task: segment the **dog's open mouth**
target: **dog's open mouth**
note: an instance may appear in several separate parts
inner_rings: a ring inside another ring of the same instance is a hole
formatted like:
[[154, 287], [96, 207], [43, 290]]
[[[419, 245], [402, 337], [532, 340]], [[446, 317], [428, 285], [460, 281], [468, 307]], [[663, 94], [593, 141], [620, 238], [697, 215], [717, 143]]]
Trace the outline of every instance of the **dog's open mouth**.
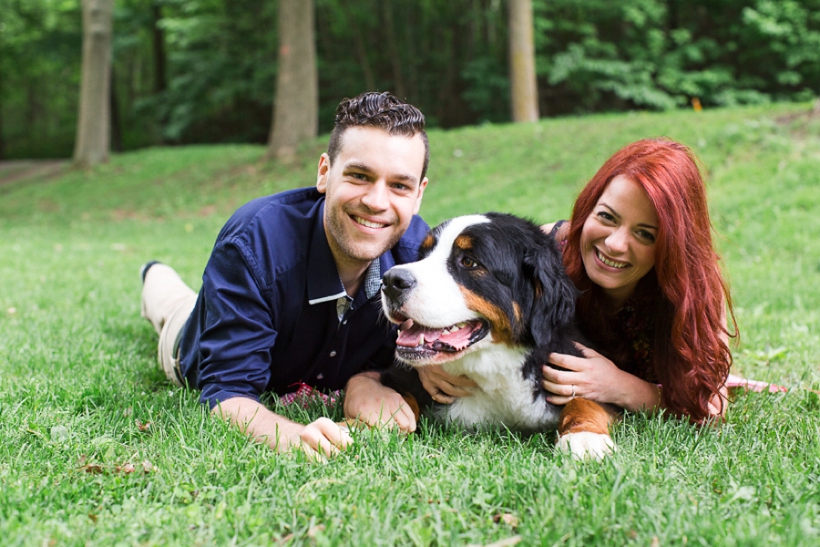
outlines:
[[486, 321], [479, 319], [462, 322], [446, 328], [431, 328], [415, 323], [409, 318], [400, 325], [397, 343], [397, 352], [400, 358], [411, 360], [419, 360], [432, 357], [437, 354], [454, 354], [459, 353], [481, 340], [489, 333], [489, 327]]

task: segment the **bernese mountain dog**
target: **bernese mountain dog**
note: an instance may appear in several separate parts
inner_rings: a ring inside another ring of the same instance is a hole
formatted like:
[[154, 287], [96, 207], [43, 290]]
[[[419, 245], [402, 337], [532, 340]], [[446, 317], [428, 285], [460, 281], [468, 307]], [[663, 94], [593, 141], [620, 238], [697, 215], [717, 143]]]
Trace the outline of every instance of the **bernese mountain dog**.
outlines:
[[[616, 410], [577, 397], [562, 408], [546, 402], [541, 370], [551, 352], [581, 356], [574, 342], [580, 339], [574, 321], [576, 290], [563, 269], [561, 254], [554, 240], [532, 222], [507, 214], [491, 213], [454, 218], [433, 229], [422, 244], [418, 261], [392, 268], [383, 276], [381, 300], [385, 316], [399, 327], [396, 356], [398, 361], [409, 367], [395, 366], [382, 375], [382, 382], [402, 394], [411, 404], [413, 398], [439, 418], [471, 430], [502, 426], [527, 433], [558, 430], [558, 446], [579, 458], [589, 457], [600, 459], [615, 449], [608, 429]], [[440, 364], [448, 374], [469, 376], [479, 387], [449, 405], [435, 404], [421, 385], [416, 368]]]

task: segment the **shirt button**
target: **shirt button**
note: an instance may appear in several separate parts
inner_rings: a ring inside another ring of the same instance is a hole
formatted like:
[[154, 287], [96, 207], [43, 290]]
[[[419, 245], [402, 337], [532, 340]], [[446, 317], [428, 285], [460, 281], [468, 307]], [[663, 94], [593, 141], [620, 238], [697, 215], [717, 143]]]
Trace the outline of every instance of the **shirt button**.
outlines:
[[335, 357], [337, 353], [334, 349], [333, 351], [331, 351], [329, 355], [331, 356], [329, 357]]

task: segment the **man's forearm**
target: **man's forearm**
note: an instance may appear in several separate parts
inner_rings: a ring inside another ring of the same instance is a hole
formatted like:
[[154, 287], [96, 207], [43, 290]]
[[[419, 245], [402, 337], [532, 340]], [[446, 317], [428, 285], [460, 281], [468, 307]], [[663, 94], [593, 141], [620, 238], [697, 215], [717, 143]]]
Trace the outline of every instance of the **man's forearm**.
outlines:
[[231, 422], [243, 432], [255, 440], [263, 443], [280, 452], [287, 450], [290, 444], [299, 442], [299, 432], [304, 426], [291, 421], [286, 418], [271, 411], [257, 401], [244, 397], [235, 397], [221, 402], [211, 410], [213, 414]]

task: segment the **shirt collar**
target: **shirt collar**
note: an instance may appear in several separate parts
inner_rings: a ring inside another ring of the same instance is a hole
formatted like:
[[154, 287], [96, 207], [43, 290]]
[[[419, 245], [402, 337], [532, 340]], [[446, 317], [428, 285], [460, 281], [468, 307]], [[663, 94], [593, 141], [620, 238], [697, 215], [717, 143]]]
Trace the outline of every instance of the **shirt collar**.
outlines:
[[[307, 268], [308, 302], [312, 305], [341, 298], [347, 296], [340, 278], [324, 229], [324, 211], [325, 201], [322, 197], [314, 223], [308, 258]], [[396, 263], [388, 250], [376, 260], [371, 263], [366, 273], [363, 288], [368, 300], [378, 293], [381, 283], [381, 274]]]

